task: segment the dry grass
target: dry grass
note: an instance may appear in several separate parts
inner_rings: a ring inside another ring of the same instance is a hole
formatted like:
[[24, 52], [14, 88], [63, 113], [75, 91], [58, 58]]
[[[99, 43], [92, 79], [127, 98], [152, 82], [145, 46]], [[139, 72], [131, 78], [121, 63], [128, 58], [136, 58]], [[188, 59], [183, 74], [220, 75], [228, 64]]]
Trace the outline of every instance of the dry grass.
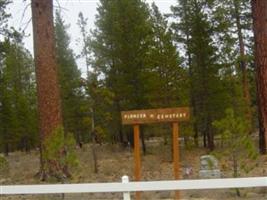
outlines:
[[[97, 152], [99, 173], [95, 175], [93, 167], [93, 161], [90, 146], [86, 145], [81, 149], [76, 149], [80, 160], [80, 165], [73, 174], [73, 179], [69, 182], [78, 183], [107, 182], [120, 182], [123, 175], [128, 175], [130, 180], [134, 180], [133, 173], [133, 152], [129, 149], [122, 149], [117, 146], [107, 145], [97, 146]], [[171, 148], [160, 143], [152, 145], [148, 144], [148, 154], [142, 157], [142, 174], [143, 180], [173, 180], [173, 172], [171, 160]], [[11, 153], [8, 159], [10, 167], [10, 174], [2, 180], [3, 184], [38, 184], [41, 182], [34, 177], [39, 168], [39, 156], [38, 152], [33, 151], [29, 154], [19, 152]], [[243, 199], [264, 200], [266, 197], [266, 188], [259, 188], [255, 189], [241, 189], [242, 198], [236, 198], [234, 190], [217, 190], [195, 191], [186, 191], [181, 192], [181, 196], [185, 199], [200, 200], [226, 200]], [[193, 149], [189, 150], [181, 149], [181, 167], [189, 166], [193, 166], [193, 174], [190, 178], [198, 178], [199, 162], [199, 157], [207, 152], [202, 149]], [[81, 200], [86, 199], [122, 199], [122, 194], [80, 194], [78, 195], [66, 194], [64, 199], [77, 199]], [[243, 174], [243, 176], [267, 176], [266, 172], [267, 166], [267, 156], [261, 156], [257, 161], [257, 166], [247, 175]], [[35, 196], [2, 196], [1, 200], [35, 199], [40, 200], [50, 200], [63, 199], [61, 195], [39, 195]], [[142, 199], [171, 199], [173, 192], [151, 192], [142, 194]], [[230, 170], [223, 173], [230, 177]], [[222, 165], [227, 165], [227, 162], [221, 161]], [[184, 171], [181, 169], [181, 175]]]

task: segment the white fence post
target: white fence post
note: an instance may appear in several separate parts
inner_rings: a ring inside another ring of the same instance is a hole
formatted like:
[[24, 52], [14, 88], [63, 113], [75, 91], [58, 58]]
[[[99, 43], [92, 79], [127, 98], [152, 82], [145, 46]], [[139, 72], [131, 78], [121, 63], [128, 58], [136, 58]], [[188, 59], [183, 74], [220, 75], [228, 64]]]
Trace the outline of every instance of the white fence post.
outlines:
[[[130, 200], [130, 192], [124, 192], [123, 195], [123, 200]], [[122, 183], [126, 184], [129, 183], [129, 177], [125, 175], [125, 176], [122, 177]]]

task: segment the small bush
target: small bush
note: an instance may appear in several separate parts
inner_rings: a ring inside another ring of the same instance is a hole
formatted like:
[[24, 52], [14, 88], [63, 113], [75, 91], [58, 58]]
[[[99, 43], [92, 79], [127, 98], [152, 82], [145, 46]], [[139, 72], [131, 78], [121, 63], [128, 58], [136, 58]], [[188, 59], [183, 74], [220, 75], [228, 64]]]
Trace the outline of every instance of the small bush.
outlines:
[[8, 174], [9, 170], [9, 166], [8, 162], [4, 156], [0, 155], [0, 177], [3, 177]]
[[61, 127], [56, 129], [54, 133], [49, 136], [51, 137], [46, 138], [44, 145], [45, 149], [43, 155], [44, 161], [45, 159], [44, 165], [45, 171], [46, 171], [50, 172], [48, 173], [53, 175], [53, 174], [57, 177], [62, 177], [65, 175], [70, 175], [69, 172], [70, 169], [77, 167], [79, 163], [75, 152], [76, 143], [74, 138], [72, 134], [68, 133], [65, 137], [64, 134], [64, 129]]

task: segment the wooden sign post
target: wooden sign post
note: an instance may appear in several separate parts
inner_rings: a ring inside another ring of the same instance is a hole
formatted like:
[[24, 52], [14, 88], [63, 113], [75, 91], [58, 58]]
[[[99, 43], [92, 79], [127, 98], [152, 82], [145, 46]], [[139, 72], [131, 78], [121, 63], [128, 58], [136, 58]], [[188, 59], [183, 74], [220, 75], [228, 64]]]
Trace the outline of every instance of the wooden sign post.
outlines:
[[[135, 166], [134, 171], [135, 177], [135, 181], [140, 181], [141, 177], [141, 165], [140, 148], [140, 126], [138, 125], [134, 125], [134, 160]], [[139, 200], [140, 200], [141, 194], [140, 196], [140, 192], [136, 192], [136, 199]]]
[[[190, 117], [190, 110], [186, 106], [181, 108], [173, 108], [159, 109], [141, 110], [125, 111], [121, 112], [122, 124], [127, 125], [133, 125], [134, 129], [134, 160], [135, 166], [134, 170], [135, 174], [135, 181], [141, 181], [141, 169], [140, 146], [140, 142], [139, 138], [140, 132], [140, 124], [157, 123], [164, 123], [168, 122], [173, 124], [173, 158], [174, 176], [177, 181], [180, 177], [179, 172], [180, 165], [179, 164], [179, 140], [178, 142], [179, 134], [179, 126], [178, 122], [184, 121], [188, 121]], [[136, 192], [136, 200], [140, 200], [140, 192]], [[178, 200], [179, 198], [179, 193], [180, 192], [176, 191], [175, 198]]]

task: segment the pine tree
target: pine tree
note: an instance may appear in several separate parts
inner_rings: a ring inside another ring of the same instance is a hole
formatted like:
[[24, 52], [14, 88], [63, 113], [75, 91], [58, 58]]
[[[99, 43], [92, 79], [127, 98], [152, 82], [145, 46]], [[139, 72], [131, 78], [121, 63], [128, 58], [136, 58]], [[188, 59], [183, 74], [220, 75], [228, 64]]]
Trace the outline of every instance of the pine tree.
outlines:
[[98, 71], [94, 68], [90, 70], [89, 69], [92, 63], [92, 53], [90, 44], [91, 40], [87, 30], [87, 19], [85, 19], [82, 13], [79, 13], [78, 25], [79, 25], [82, 36], [82, 45], [83, 47], [80, 56], [85, 58], [87, 76], [87, 80], [85, 82], [85, 86], [87, 95], [86, 97], [87, 103], [87, 107], [90, 118], [90, 126], [91, 124], [90, 132], [90, 136], [92, 155], [94, 163], [94, 172], [98, 174], [98, 161], [96, 147], [96, 143], [102, 144], [103, 141], [115, 141], [111, 134], [109, 134], [110, 129], [112, 129], [110, 125], [113, 118], [109, 112], [111, 112], [110, 106], [112, 108], [112, 100], [113, 96], [111, 91], [107, 87], [104, 82], [105, 81], [98, 77], [100, 76]]
[[32, 148], [37, 145], [36, 109], [35, 88], [36, 90], [33, 64], [33, 60], [29, 52], [22, 46], [20, 38], [6, 38], [6, 40], [1, 43], [1, 58], [2, 62], [0, 79], [1, 83], [0, 90], [1, 94], [0, 99], [0, 121], [1, 127], [0, 132], [1, 142], [0, 146], [4, 147], [4, 151], [7, 155], [9, 151], [18, 149], [28, 151]]
[[159, 10], [157, 6], [153, 2], [151, 13], [151, 19], [153, 30], [153, 35], [150, 50], [150, 59], [148, 60], [148, 64], [150, 68], [150, 77], [148, 77], [152, 83], [148, 85], [151, 87], [149, 94], [151, 99], [150, 105], [153, 107], [173, 107], [181, 105], [186, 105], [188, 100], [187, 95], [187, 81], [186, 70], [181, 67], [181, 60], [176, 48], [173, 42], [174, 35], [168, 27], [168, 23], [166, 19], [162, 15]]
[[[156, 108], [176, 107], [181, 106], [188, 106], [188, 81], [187, 70], [184, 68], [182, 68], [182, 63], [181, 59], [174, 42], [174, 34], [170, 28], [166, 17], [162, 14], [158, 8], [155, 3], [152, 3], [150, 11], [150, 17], [152, 28], [152, 32], [149, 50], [149, 56], [147, 61], [148, 69], [146, 73], [147, 79], [148, 80], [146, 97], [148, 100], [149, 107]], [[157, 134], [163, 135], [165, 145], [167, 142], [168, 134], [167, 134], [170, 130], [169, 126], [162, 124], [159, 129], [157, 125]], [[145, 130], [152, 127], [148, 127], [143, 130]]]
[[[10, 106], [8, 106], [8, 107], [4, 105], [6, 103], [4, 102], [5, 96], [4, 92], [5, 88], [3, 87], [4, 81], [4, 56], [3, 54], [5, 50], [2, 46], [0, 51], [1, 55], [0, 60], [0, 133], [2, 138], [5, 134], [5, 137], [7, 137], [7, 131], [5, 126], [4, 128], [4, 120], [6, 119], [6, 115], [4, 114], [8, 113], [6, 109]], [[4, 35], [7, 31], [7, 21], [10, 16], [11, 15], [6, 12], [6, 8], [10, 1], [1, 1], [0, 4], [0, 33]], [[8, 152], [8, 145], [5, 145], [5, 152]], [[3, 145], [4, 144], [1, 144], [1, 148]]]
[[74, 54], [70, 48], [70, 38], [67, 32], [68, 27], [63, 21], [59, 11], [56, 11], [55, 26], [56, 51], [57, 60], [59, 75], [59, 81], [61, 96], [62, 112], [64, 129], [65, 133], [73, 133], [75, 136], [77, 142], [81, 144], [83, 136], [82, 135], [82, 129], [81, 124], [77, 123], [77, 121], [82, 121], [83, 117], [83, 112], [81, 109], [83, 102], [83, 95], [81, 89], [81, 74], [77, 66], [75, 59]]
[[80, 57], [84, 57], [85, 58], [86, 66], [86, 71], [88, 77], [90, 62], [90, 53], [89, 44], [90, 40], [89, 38], [89, 34], [87, 30], [87, 20], [88, 19], [84, 18], [83, 13], [80, 12], [78, 16], [78, 23], [77, 23], [80, 29], [82, 36], [82, 47], [83, 47], [81, 52]]
[[11, 32], [7, 29], [7, 21], [10, 16], [11, 16], [10, 13], [7, 12], [7, 6], [13, 1], [9, 0], [1, 0], [0, 3], [0, 32], [2, 35], [6, 35]]
[[[228, 157], [231, 162], [231, 166], [233, 173], [233, 177], [235, 178], [239, 177], [241, 169], [247, 173], [254, 168], [253, 164], [247, 162], [247, 158], [254, 160], [257, 158], [257, 152], [252, 139], [247, 133], [250, 129], [250, 125], [245, 122], [242, 117], [237, 117], [232, 109], [227, 109], [225, 112], [225, 117], [222, 119], [214, 122], [213, 124], [218, 130], [222, 132], [223, 137], [226, 148], [220, 151], [217, 155]], [[236, 188], [237, 195], [240, 196], [240, 191]]]
[[252, 120], [252, 104], [250, 92], [251, 87], [250, 78], [251, 74], [250, 65], [251, 65], [250, 61], [251, 53], [252, 53], [250, 43], [251, 28], [250, 7], [249, 0], [226, 0], [224, 1], [215, 1], [216, 7], [213, 12], [214, 12], [214, 21], [213, 23], [216, 27], [216, 35], [218, 43], [220, 47], [219, 54], [221, 58], [221, 62], [233, 68], [234, 73], [238, 74], [237, 78], [241, 81], [243, 97], [242, 104], [246, 117], [246, 119], [251, 126], [251, 131], [253, 127]]
[[239, 48], [240, 56], [240, 65], [242, 77], [243, 94], [246, 104], [247, 109], [246, 112], [247, 116], [247, 120], [251, 123], [252, 117], [251, 110], [250, 105], [251, 107], [251, 99], [249, 89], [249, 84], [247, 68], [247, 62], [245, 50], [244, 33], [243, 35], [245, 24], [244, 19], [242, 22], [242, 18], [246, 18], [250, 19], [247, 14], [246, 12], [247, 16], [243, 16], [241, 12], [245, 10], [248, 10], [249, 0], [242, 1], [238, 0], [233, 0], [235, 21], [238, 37]]
[[112, 108], [114, 119], [116, 119], [112, 125], [114, 132], [111, 134], [118, 138], [122, 141], [122, 129], [120, 121], [120, 111], [122, 110], [137, 109], [149, 106], [146, 97], [146, 73], [147, 67], [146, 62], [149, 45], [149, 40], [151, 37], [152, 30], [151, 25], [149, 22], [149, 11], [146, 4], [139, 0], [134, 0], [122, 1], [118, 0], [114, 1], [107, 1], [101, 0], [99, 6], [95, 24], [97, 24], [92, 36], [91, 48], [95, 58], [92, 66], [99, 74], [103, 74], [105, 78], [105, 83], [107, 87], [114, 95], [114, 107]]
[[56, 159], [51, 158], [50, 153], [49, 144], [54, 144], [59, 148], [52, 151], [60, 154], [60, 158], [64, 158], [66, 156], [66, 152], [62, 149], [62, 145], [56, 145], [62, 139], [64, 139], [62, 128], [62, 121], [59, 84], [58, 77], [58, 71], [56, 61], [56, 55], [53, 18], [53, 0], [46, 1], [38, 0], [31, 0], [34, 43], [35, 65], [36, 70], [37, 90], [39, 124], [41, 143], [41, 162], [40, 177], [44, 180], [51, 176], [56, 177], [60, 179], [70, 175], [66, 163]]
[[193, 112], [195, 123], [194, 128], [196, 141], [199, 133], [203, 133], [203, 141], [205, 146], [212, 150], [214, 149], [214, 131], [212, 127], [212, 121], [217, 119], [223, 112], [223, 104], [225, 92], [221, 81], [219, 78], [220, 65], [218, 61], [218, 57], [216, 54], [216, 50], [213, 39], [214, 33], [214, 27], [211, 25], [212, 17], [207, 10], [211, 10], [211, 5], [212, 1], [201, 1], [201, 2], [189, 0], [181, 0], [179, 5], [172, 8], [174, 17], [180, 19], [180, 23], [174, 23], [173, 26], [175, 28], [178, 42], [182, 43], [186, 51], [186, 58], [187, 62], [186, 64], [189, 68], [191, 103], [193, 107]]
[[[94, 66], [93, 68], [94, 62], [92, 56], [92, 52], [90, 44], [91, 40], [90, 41], [90, 36], [87, 30], [87, 19], [84, 19], [83, 14], [79, 12], [79, 17], [78, 24], [80, 28], [82, 35], [82, 40], [83, 48], [80, 56], [85, 58], [87, 71], [87, 79], [85, 84], [86, 88], [87, 96], [87, 101], [91, 119], [91, 135], [98, 134], [94, 137], [110, 139], [110, 135], [108, 135], [108, 124], [110, 123], [111, 117], [109, 113], [112, 102], [113, 95], [111, 91], [107, 87], [104, 80], [100, 78], [99, 72]], [[97, 138], [91, 137], [92, 141]], [[91, 66], [92, 68], [89, 70]]]
[[[170, 17], [174, 18], [180, 21], [178, 22], [180, 23], [175, 22], [171, 24], [172, 29], [174, 30], [175, 36], [174, 38], [177, 43], [181, 45], [182, 43], [182, 46], [185, 51], [186, 52], [184, 57], [183, 58], [184, 62], [183, 65], [188, 67], [189, 85], [189, 89], [190, 105], [193, 109], [192, 110], [193, 117], [195, 118], [197, 112], [196, 109], [196, 97], [193, 92], [192, 87], [193, 89], [192, 74], [192, 54], [189, 49], [189, 48], [191, 33], [190, 34], [191, 29], [190, 25], [191, 19], [190, 17], [191, 7], [189, 3], [189, 0], [179, 0], [176, 6], [172, 6], [171, 8], [172, 14], [170, 14]], [[193, 119], [194, 141], [195, 145], [198, 146], [199, 144], [198, 145], [199, 130], [195, 119]]]
[[267, 104], [266, 100], [267, 92], [267, 88], [265, 79], [265, 75], [267, 71], [266, 59], [267, 51], [267, 41], [266, 37], [267, 31], [266, 27], [267, 17], [267, 11], [266, 13], [267, 5], [267, 1], [255, 0], [250, 1], [252, 5], [253, 25], [255, 40], [255, 59], [256, 69], [257, 91], [257, 95], [259, 112], [260, 138], [260, 150], [263, 154], [267, 152], [267, 110], [266, 112]]

